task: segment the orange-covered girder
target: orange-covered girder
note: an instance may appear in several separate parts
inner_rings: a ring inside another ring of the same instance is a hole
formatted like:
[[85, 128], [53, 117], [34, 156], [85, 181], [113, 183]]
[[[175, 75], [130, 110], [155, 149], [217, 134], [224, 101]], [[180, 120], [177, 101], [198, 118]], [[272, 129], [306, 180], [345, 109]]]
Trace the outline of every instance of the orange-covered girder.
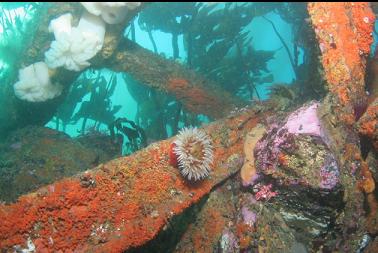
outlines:
[[370, 52], [370, 47], [373, 40], [372, 34], [375, 20], [375, 16], [367, 2], [314, 2], [308, 4], [308, 10], [319, 44], [322, 56], [322, 62], [325, 73], [325, 77], [329, 85], [329, 89], [338, 99], [342, 106], [350, 105], [354, 106], [360, 103], [366, 98], [365, 89], [365, 79], [366, 58]]
[[67, 178], [42, 188], [33, 193], [20, 197], [17, 202], [9, 205], [0, 205], [0, 248], [5, 251], [16, 248], [23, 249], [34, 247], [37, 252], [122, 252], [128, 249], [140, 246], [153, 239], [172, 217], [181, 213], [188, 207], [197, 202], [215, 186], [239, 170], [243, 163], [243, 136], [253, 128], [259, 120], [252, 110], [248, 110], [243, 113], [212, 124], [203, 129], [212, 137], [215, 158], [210, 177], [198, 183], [189, 183], [182, 177], [177, 169], [169, 165], [169, 157], [168, 153], [171, 140], [167, 140], [156, 143], [130, 156], [114, 160], [71, 178]]

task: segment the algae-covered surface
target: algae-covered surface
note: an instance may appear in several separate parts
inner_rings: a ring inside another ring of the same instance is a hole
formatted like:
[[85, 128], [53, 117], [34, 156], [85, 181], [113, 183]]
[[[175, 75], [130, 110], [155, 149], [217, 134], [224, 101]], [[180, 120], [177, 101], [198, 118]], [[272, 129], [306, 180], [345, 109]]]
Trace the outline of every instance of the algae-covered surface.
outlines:
[[223, 2], [72, 2], [68, 3], [2, 2], [0, 7], [0, 252], [215, 252], [228, 253], [267, 252], [377, 252], [378, 210], [376, 182], [378, 175], [378, 58], [375, 27], [378, 4], [365, 2], [309, 3]]

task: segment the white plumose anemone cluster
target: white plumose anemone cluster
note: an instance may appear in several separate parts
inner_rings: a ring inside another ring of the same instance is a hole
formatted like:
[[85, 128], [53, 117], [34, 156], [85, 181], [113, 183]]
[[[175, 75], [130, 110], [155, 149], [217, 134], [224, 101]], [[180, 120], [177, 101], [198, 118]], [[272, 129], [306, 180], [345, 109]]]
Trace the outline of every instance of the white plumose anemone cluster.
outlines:
[[104, 21], [109, 24], [117, 24], [122, 22], [126, 16], [129, 10], [132, 10], [140, 6], [141, 2], [81, 2], [81, 4], [85, 7], [87, 11], [94, 15], [99, 16], [101, 16]]
[[53, 85], [50, 80], [49, 72], [49, 68], [54, 69], [59, 67], [63, 67], [72, 71], [81, 71], [91, 64], [87, 61], [92, 58], [102, 49], [105, 36], [105, 22], [109, 24], [114, 24], [122, 22], [126, 16], [129, 10], [132, 10], [140, 6], [141, 2], [92, 2], [90, 3], [81, 3], [86, 9], [80, 19], [77, 27], [72, 27], [72, 16], [69, 12], [50, 21], [49, 27], [49, 31], [54, 33], [55, 40], [51, 44], [49, 49], [45, 54], [45, 62], [38, 62], [29, 66], [19, 70], [19, 81], [13, 85], [15, 93], [18, 98], [32, 102], [41, 102], [55, 97], [60, 95], [62, 91], [62, 86], [58, 85]]
[[50, 99], [54, 98], [60, 95], [63, 89], [61, 85], [57, 84], [52, 84], [50, 80], [48, 66], [43, 62], [38, 62], [19, 70], [19, 81], [14, 84], [14, 88], [15, 94], [18, 98], [32, 102], [41, 102]]
[[210, 137], [204, 132], [196, 128], [183, 128], [179, 133], [176, 138], [174, 142], [175, 146], [174, 146], [173, 150], [177, 158], [178, 164], [181, 174], [185, 177], [190, 180], [194, 179], [196, 181], [204, 178], [208, 176], [210, 172], [210, 167], [213, 161], [213, 150]]
[[69, 70], [74, 71], [80, 71], [91, 64], [87, 61], [94, 57], [101, 49], [104, 43], [105, 31], [105, 23], [98, 17], [87, 12], [85, 12], [81, 18], [77, 27], [71, 27], [72, 15], [70, 14], [65, 14], [51, 21], [49, 27], [49, 31], [54, 33], [55, 39], [51, 44], [50, 49], [45, 54], [45, 61], [50, 68], [64, 67]]

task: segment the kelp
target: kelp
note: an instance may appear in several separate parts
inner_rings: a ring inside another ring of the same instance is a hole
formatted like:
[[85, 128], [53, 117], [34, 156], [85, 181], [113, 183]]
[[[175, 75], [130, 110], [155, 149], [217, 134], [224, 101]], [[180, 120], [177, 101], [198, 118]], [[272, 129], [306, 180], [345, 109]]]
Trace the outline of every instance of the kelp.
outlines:
[[[245, 30], [246, 26], [250, 24], [254, 18], [265, 13], [260, 13], [256, 15], [254, 4], [246, 3], [228, 3], [222, 4], [186, 3], [183, 7], [181, 3], [154, 3], [147, 7], [141, 14], [139, 19], [139, 23], [142, 29], [148, 32], [156, 51], [158, 50], [152, 36], [152, 31], [157, 30], [172, 34], [173, 59], [179, 57], [177, 35], [183, 35], [183, 41], [185, 50], [187, 54], [187, 65], [212, 80], [216, 81], [225, 90], [245, 99], [250, 99], [254, 96], [259, 96], [255, 85], [272, 80], [272, 76], [269, 75], [266, 66], [267, 62], [274, 58], [274, 51], [269, 52], [256, 50], [251, 47], [252, 36]], [[176, 8], [175, 5], [180, 5], [180, 8]], [[266, 8], [267, 12], [272, 9]]]
[[0, 29], [1, 33], [0, 40], [0, 78], [3, 82], [9, 78], [11, 78], [13, 73], [18, 70], [14, 68], [20, 64], [22, 57], [15, 57], [15, 56], [24, 54], [35, 35], [36, 28], [39, 21], [39, 18], [45, 10], [47, 3], [31, 3], [26, 2], [24, 3], [0, 3]]

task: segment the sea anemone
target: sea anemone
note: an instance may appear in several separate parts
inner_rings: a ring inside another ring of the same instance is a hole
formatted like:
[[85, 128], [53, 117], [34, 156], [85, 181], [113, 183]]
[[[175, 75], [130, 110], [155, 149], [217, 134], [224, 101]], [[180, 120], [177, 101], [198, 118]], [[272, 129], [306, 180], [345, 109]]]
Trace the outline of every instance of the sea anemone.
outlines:
[[189, 180], [194, 180], [196, 181], [204, 178], [208, 176], [210, 172], [210, 166], [213, 161], [213, 150], [210, 137], [204, 132], [196, 128], [185, 128], [180, 131], [172, 145], [172, 151], [174, 154], [174, 160], [171, 156], [171, 164], [175, 164], [175, 160], [177, 160], [177, 166], [180, 170], [181, 174]]
[[72, 28], [72, 27], [71, 23], [73, 18], [71, 13], [67, 13], [62, 15], [57, 18], [50, 21], [48, 29], [49, 31], [54, 33], [55, 38], [59, 37], [60, 34], [64, 32], [65, 33], [70, 33]]
[[71, 27], [72, 15], [70, 14], [65, 14], [51, 21], [49, 27], [49, 31], [54, 33], [55, 39], [51, 44], [50, 49], [45, 54], [45, 61], [50, 68], [64, 67], [69, 70], [74, 71], [80, 71], [90, 65], [88, 61], [96, 55], [101, 49], [104, 43], [105, 29], [105, 24], [102, 19], [85, 11], [82, 16], [77, 27]]
[[62, 91], [63, 87], [58, 84], [52, 84], [50, 80], [49, 71], [47, 65], [43, 62], [38, 62], [33, 64], [19, 70], [19, 80], [14, 84], [14, 88], [15, 94], [19, 99], [26, 100], [30, 102], [42, 102], [56, 97], [60, 95]]
[[132, 10], [140, 6], [141, 2], [81, 2], [81, 3], [85, 8], [86, 10], [92, 14], [97, 16], [101, 16], [104, 21], [109, 24], [117, 24], [122, 22], [125, 18], [126, 17], [129, 10]]

